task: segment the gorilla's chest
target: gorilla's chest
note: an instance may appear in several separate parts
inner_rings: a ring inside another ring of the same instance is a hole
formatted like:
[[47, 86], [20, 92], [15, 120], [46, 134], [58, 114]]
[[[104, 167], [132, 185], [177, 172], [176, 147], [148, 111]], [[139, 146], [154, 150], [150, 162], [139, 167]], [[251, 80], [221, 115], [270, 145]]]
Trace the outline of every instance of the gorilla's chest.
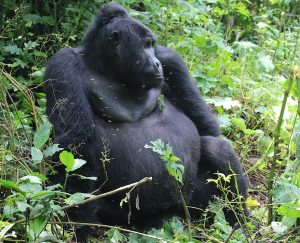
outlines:
[[[166, 100], [164, 111], [158, 109], [143, 119], [133, 123], [105, 123], [105, 139], [110, 151], [110, 156], [111, 160], [107, 168], [108, 176], [110, 176], [114, 186], [119, 185], [123, 185], [140, 179], [146, 176], [151, 176], [154, 178], [160, 178], [155, 182], [160, 183], [170, 177], [169, 176], [164, 164], [160, 159], [158, 154], [149, 149], [145, 148], [146, 144], [150, 145], [152, 141], [159, 139], [168, 144], [173, 148], [173, 153], [182, 160], [185, 167], [186, 173], [192, 177], [196, 172], [196, 168], [200, 158], [200, 139], [196, 127], [190, 119], [178, 110], [170, 103]], [[118, 178], [113, 178], [115, 173], [118, 175]]]

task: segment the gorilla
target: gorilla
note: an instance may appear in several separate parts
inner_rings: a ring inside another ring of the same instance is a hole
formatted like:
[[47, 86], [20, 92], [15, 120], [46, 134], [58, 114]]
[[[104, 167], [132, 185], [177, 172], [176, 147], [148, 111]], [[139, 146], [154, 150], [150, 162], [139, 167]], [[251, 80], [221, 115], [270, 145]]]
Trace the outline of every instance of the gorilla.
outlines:
[[[144, 146], [159, 138], [172, 147], [174, 155], [180, 158], [184, 168], [182, 194], [187, 205], [199, 208], [205, 208], [214, 196], [221, 196], [221, 192], [214, 183], [207, 183], [208, 178], [217, 178], [217, 172], [227, 175], [236, 174], [227, 185], [231, 192], [241, 196], [243, 214], [249, 215], [244, 202], [247, 195], [248, 182], [244, 176], [239, 160], [228, 142], [220, 137], [221, 132], [215, 116], [202, 98], [181, 57], [175, 52], [165, 47], [156, 44], [156, 38], [149, 28], [129, 16], [127, 12], [118, 5], [108, 4], [103, 7], [90, 27], [79, 47], [61, 49], [48, 61], [45, 76], [45, 89], [47, 101], [47, 114], [54, 127], [55, 142], [68, 149], [87, 161], [78, 173], [85, 176], [97, 176], [97, 181], [83, 180], [71, 176], [66, 189], [69, 192], [92, 192], [100, 188], [100, 194], [151, 176], [153, 181], [134, 189], [130, 194], [130, 201], [121, 208], [119, 203], [125, 196], [124, 192], [74, 209], [70, 219], [82, 222], [98, 222], [109, 224], [127, 225], [130, 217], [130, 224], [141, 227], [147, 227], [173, 215], [183, 215], [182, 202], [175, 179], [168, 172], [165, 165], [156, 153]], [[233, 224], [238, 220], [229, 209], [225, 217]], [[109, 151], [109, 162], [105, 164], [100, 161], [105, 149]], [[63, 170], [58, 168], [59, 173], [53, 180], [61, 181], [64, 177]], [[189, 209], [192, 216], [198, 215], [199, 210]], [[163, 109], [160, 102], [163, 95]]]

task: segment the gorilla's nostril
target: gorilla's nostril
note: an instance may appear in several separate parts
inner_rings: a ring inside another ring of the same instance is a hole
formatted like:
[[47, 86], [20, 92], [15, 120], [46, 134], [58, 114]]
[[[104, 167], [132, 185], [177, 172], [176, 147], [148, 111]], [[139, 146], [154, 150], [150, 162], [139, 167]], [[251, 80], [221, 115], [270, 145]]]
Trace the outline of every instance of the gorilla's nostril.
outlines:
[[160, 65], [157, 61], [156, 64], [157, 68], [160, 68]]

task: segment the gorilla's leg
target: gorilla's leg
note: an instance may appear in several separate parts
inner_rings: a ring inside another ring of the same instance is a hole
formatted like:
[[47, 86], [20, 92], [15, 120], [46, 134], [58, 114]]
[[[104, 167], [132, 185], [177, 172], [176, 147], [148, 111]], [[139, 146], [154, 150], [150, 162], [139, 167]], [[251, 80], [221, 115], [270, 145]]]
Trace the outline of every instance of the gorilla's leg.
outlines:
[[[203, 208], [207, 206], [209, 200], [213, 201], [213, 196], [219, 196], [224, 195], [232, 205], [229, 209], [225, 209], [225, 215], [230, 224], [232, 225], [236, 222], [244, 223], [243, 217], [241, 217], [243, 212], [246, 216], [250, 213], [246, 208], [245, 203], [247, 196], [248, 180], [243, 175], [243, 171], [239, 160], [229, 143], [225, 139], [208, 136], [203, 136], [201, 139], [201, 157], [198, 169], [198, 181], [193, 195], [192, 204], [194, 206]], [[207, 179], [217, 179], [218, 175], [215, 174], [219, 172], [225, 175], [225, 176], [232, 175], [229, 182], [227, 182], [222, 179], [220, 181], [224, 188], [220, 190], [216, 183], [212, 182], [207, 183]], [[238, 203], [242, 201], [242, 205]]]

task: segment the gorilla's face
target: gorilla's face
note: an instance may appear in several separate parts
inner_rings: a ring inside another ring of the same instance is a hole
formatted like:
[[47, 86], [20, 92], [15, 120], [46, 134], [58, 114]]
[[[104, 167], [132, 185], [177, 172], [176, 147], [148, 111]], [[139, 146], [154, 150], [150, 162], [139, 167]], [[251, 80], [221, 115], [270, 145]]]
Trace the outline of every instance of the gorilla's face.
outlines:
[[99, 13], [83, 41], [82, 45], [88, 55], [90, 65], [94, 67], [98, 71], [111, 77], [115, 77], [116, 81], [124, 83], [135, 88], [142, 88], [147, 89], [153, 87], [158, 87], [161, 83], [163, 79], [163, 74], [162, 65], [155, 55], [155, 36], [148, 28], [139, 22], [133, 19], [127, 14], [125, 10], [115, 5], [111, 4], [105, 6]]
[[155, 55], [155, 37], [151, 31], [145, 26], [129, 17], [125, 18], [116, 18], [106, 26], [106, 32], [108, 35], [106, 46], [110, 47], [105, 49], [109, 50], [108, 54], [113, 62], [121, 78], [126, 81], [129, 85], [133, 85], [136, 87], [149, 88], [154, 87], [159, 85], [163, 79], [162, 65]]

